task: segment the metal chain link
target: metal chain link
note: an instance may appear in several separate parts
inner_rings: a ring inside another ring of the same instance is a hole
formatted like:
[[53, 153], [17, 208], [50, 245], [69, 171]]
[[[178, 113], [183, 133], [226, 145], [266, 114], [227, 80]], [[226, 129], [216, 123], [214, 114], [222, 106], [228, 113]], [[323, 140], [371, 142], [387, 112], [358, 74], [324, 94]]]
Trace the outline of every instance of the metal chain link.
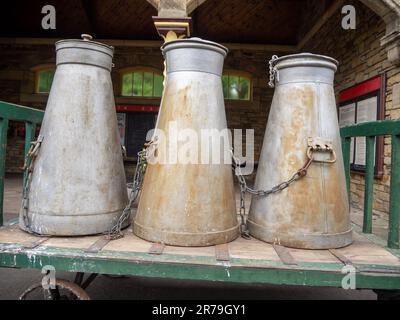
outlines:
[[278, 82], [279, 80], [279, 74], [277, 69], [275, 68], [274, 63], [279, 58], [277, 55], [273, 55], [271, 60], [269, 62], [269, 80], [270, 78], [269, 84], [268, 84], [270, 88], [274, 88], [275, 86], [275, 78]]
[[[110, 230], [107, 237], [110, 240], [115, 240], [123, 237], [122, 228], [125, 221], [129, 220], [131, 216], [131, 211], [136, 200], [137, 200], [143, 185], [144, 178], [147, 167], [147, 160], [149, 156], [150, 147], [154, 146], [156, 142], [152, 141], [144, 145], [146, 147], [138, 153], [138, 160], [137, 165], [135, 171], [133, 182], [131, 185], [132, 187], [129, 198], [129, 202], [123, 211], [122, 215], [120, 217], [117, 222]], [[154, 149], [151, 150], [154, 152]]]
[[41, 145], [43, 141], [43, 136], [39, 136], [37, 141], [31, 142], [30, 147], [27, 154], [26, 153], [23, 169], [25, 173], [24, 183], [23, 187], [22, 208], [22, 215], [25, 228], [29, 231], [30, 229], [30, 223], [28, 214], [29, 206], [29, 199], [30, 185], [32, 177], [34, 167], [34, 163], [39, 151]]
[[234, 154], [233, 150], [231, 150], [231, 154], [233, 161], [234, 165], [233, 169], [237, 178], [239, 182], [240, 192], [240, 204], [239, 213], [241, 221], [240, 224], [240, 233], [243, 238], [249, 240], [251, 239], [250, 235], [247, 229], [246, 219], [245, 214], [246, 216], [245, 196], [247, 189], [247, 184], [243, 175], [241, 171], [241, 165], [239, 160]]
[[248, 187], [245, 178], [242, 174], [241, 169], [241, 165], [239, 159], [235, 157], [233, 151], [231, 151], [234, 164], [234, 168], [235, 174], [239, 182], [240, 190], [240, 210], [239, 212], [241, 220], [241, 236], [246, 239], [251, 239], [247, 228], [245, 214], [246, 214], [245, 201], [245, 196], [246, 192], [256, 196], [266, 196], [280, 192], [288, 188], [292, 184], [297, 181], [306, 176], [308, 172], [308, 170], [314, 159], [311, 153], [306, 153], [311, 155], [303, 167], [296, 172], [290, 179], [279, 184], [269, 190], [256, 190]]

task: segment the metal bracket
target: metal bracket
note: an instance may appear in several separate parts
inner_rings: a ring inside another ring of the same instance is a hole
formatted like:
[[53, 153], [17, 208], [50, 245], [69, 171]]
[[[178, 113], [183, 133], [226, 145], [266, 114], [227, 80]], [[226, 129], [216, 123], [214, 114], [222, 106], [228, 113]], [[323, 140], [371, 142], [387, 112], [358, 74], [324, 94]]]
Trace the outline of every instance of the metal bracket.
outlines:
[[[335, 163], [337, 160], [336, 154], [334, 150], [332, 141], [329, 141], [323, 138], [319, 137], [316, 137], [312, 138], [308, 138], [308, 144], [307, 155], [309, 159], [313, 159], [314, 162], [327, 163]], [[323, 160], [316, 158], [313, 154], [317, 152], [328, 153], [332, 154], [330, 159]]]
[[228, 244], [222, 244], [220, 245], [216, 245], [215, 248], [215, 252], [216, 260], [219, 261], [230, 261], [229, 247]]
[[273, 247], [280, 259], [285, 265], [298, 265], [298, 264], [287, 248], [279, 245], [273, 244]]
[[336, 249], [330, 249], [329, 252], [340, 261], [345, 265], [349, 266], [353, 266], [358, 272], [360, 270], [355, 266], [353, 262], [341, 253]]
[[85, 253], [97, 253], [103, 249], [111, 240], [107, 238], [104, 237], [98, 240], [94, 243], [87, 249], [86, 248]]
[[33, 249], [44, 243], [46, 241], [50, 239], [50, 237], [42, 237], [32, 242], [27, 242], [22, 245], [23, 248], [26, 249]]
[[162, 255], [165, 248], [165, 244], [159, 243], [153, 243], [148, 252], [149, 254], [156, 255]]

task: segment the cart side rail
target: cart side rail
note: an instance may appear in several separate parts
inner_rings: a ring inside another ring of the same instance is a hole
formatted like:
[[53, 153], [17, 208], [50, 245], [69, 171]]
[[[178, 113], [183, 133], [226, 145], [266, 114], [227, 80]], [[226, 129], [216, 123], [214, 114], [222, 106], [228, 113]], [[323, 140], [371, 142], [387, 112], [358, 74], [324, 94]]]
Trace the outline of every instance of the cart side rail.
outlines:
[[388, 248], [400, 249], [399, 237], [400, 219], [400, 120], [386, 120], [382, 121], [370, 122], [342, 128], [341, 132], [343, 153], [345, 168], [347, 187], [350, 197], [350, 188], [351, 174], [350, 161], [351, 139], [355, 137], [366, 137], [366, 167], [365, 182], [364, 205], [363, 232], [367, 234], [372, 234], [373, 198], [375, 159], [375, 155], [376, 137], [383, 136], [390, 136], [392, 143], [391, 178], [390, 187], [389, 231], [388, 242]]
[[0, 102], [0, 227], [4, 224], [3, 212], [4, 204], [4, 192], [5, 170], [6, 158], [7, 140], [7, 136], [9, 121], [17, 121], [25, 123], [25, 154], [28, 152], [31, 142], [35, 137], [36, 126], [42, 122], [44, 114], [44, 111], [1, 101]]

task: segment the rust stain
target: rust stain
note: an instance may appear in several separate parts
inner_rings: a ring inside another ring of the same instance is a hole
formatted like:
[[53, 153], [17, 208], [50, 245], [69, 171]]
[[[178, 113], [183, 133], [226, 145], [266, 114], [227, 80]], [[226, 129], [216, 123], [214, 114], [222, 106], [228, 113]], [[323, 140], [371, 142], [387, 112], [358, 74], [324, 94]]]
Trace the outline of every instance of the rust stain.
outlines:
[[[233, 180], [230, 165], [198, 164], [181, 164], [156, 164], [148, 166], [143, 186], [134, 228], [136, 235], [151, 241], [160, 240], [170, 244], [181, 246], [208, 246], [232, 240], [238, 235], [235, 205]], [[176, 121], [179, 129], [191, 129], [199, 132], [203, 124], [202, 119], [197, 118], [198, 101], [191, 101], [192, 91], [204, 84], [189, 81], [182, 89], [176, 90], [176, 86], [170, 84], [166, 87], [159, 122], [159, 128], [163, 130], [168, 137], [168, 127], [169, 121]], [[213, 121], [212, 116], [206, 121]]]

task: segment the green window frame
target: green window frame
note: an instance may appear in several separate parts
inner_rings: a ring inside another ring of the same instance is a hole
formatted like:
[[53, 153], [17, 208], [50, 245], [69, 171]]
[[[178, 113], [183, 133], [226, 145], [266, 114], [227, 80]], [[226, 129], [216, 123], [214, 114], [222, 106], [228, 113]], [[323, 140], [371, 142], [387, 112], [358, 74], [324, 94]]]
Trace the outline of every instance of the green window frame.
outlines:
[[135, 70], [131, 71], [123, 72], [122, 76], [121, 95], [127, 97], [139, 97], [158, 98], [162, 96], [163, 88], [163, 83], [164, 79], [162, 74], [159, 72], [148, 70]]
[[44, 94], [48, 94], [50, 91], [52, 83], [54, 78], [55, 70], [54, 68], [50, 69], [46, 69], [38, 70], [36, 73], [36, 93]]
[[250, 76], [245, 75], [237, 73], [225, 73], [222, 77], [223, 91], [225, 100], [236, 100], [247, 101], [251, 100], [251, 92], [252, 82]]

